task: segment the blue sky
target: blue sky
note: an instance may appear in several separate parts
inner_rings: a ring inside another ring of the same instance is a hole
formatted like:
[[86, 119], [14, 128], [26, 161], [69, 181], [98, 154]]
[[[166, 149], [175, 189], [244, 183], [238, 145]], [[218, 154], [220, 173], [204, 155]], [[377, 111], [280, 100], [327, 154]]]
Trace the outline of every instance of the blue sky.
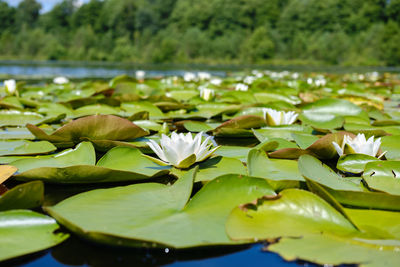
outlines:
[[[42, 4], [42, 8], [41, 12], [46, 12], [50, 10], [54, 5], [55, 4], [60, 2], [63, 0], [36, 0]], [[22, 0], [4, 0], [7, 2], [11, 5], [13, 6], [17, 6]], [[87, 2], [90, 0], [80, 0], [83, 2]]]

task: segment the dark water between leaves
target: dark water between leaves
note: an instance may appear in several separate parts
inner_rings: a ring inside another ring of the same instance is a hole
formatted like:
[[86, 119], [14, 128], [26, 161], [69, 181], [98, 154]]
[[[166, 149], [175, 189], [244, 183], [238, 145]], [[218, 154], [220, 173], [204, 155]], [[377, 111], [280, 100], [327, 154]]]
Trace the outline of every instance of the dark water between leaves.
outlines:
[[57, 247], [47, 251], [15, 260], [7, 262], [3, 266], [47, 267], [48, 266], [105, 266], [169, 266], [173, 267], [188, 266], [205, 266], [209, 267], [214, 266], [273, 266], [316, 266], [316, 265], [300, 262], [286, 262], [278, 255], [268, 252], [262, 251], [264, 244], [259, 244], [248, 246], [242, 246], [219, 248], [195, 249], [176, 251], [172, 250], [167, 252], [163, 250], [135, 249], [127, 249], [103, 247], [90, 244], [75, 238], [71, 238]]

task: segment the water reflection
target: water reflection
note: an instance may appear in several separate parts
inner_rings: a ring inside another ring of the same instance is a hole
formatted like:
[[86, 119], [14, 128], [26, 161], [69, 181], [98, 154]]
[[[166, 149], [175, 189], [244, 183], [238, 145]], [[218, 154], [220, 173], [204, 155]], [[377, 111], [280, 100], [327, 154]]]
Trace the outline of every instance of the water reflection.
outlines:
[[[147, 68], [146, 73], [146, 77], [171, 76], [183, 76], [187, 70], [181, 66], [167, 66], [163, 67], [151, 66], [137, 66], [133, 65], [129, 66], [118, 65], [100, 64], [93, 65], [79, 64], [46, 63], [30, 62], [0, 62], [0, 75], [3, 76], [25, 79], [51, 79], [57, 76], [65, 76], [74, 79], [95, 78], [108, 79], [123, 74], [135, 76], [137, 70], [142, 67]], [[219, 70], [207, 70], [214, 76], [226, 76], [226, 72]], [[201, 71], [201, 69], [193, 69], [189, 70], [196, 73]]]
[[58, 246], [48, 251], [6, 262], [4, 266], [23, 266], [32, 267], [63, 266], [92, 266], [96, 267], [141, 266], [227, 266], [258, 266], [262, 265], [269, 266], [318, 266], [316, 265], [300, 262], [286, 262], [279, 256], [275, 254], [262, 251], [263, 244], [236, 246], [214, 247], [179, 250], [170, 250], [166, 253], [163, 249], [145, 249], [141, 248], [135, 249], [120, 248], [96, 245], [79, 239], [75, 237], [71, 237], [70, 239]]

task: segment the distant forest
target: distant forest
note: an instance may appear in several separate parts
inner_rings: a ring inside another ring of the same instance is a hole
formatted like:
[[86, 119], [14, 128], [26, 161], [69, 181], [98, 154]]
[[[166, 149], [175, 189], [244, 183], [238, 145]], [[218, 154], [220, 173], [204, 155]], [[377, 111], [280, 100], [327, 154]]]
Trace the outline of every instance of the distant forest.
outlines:
[[41, 6], [36, 0], [24, 0], [16, 7], [12, 7], [5, 2], [0, 0], [0, 59], [59, 60], [133, 62], [142, 63], [194, 63], [217, 64], [296, 64], [363, 65], [400, 65], [400, 0], [102, 0], [93, 0], [80, 6], [73, 0], [65, 0], [56, 5], [49, 12], [41, 13]]

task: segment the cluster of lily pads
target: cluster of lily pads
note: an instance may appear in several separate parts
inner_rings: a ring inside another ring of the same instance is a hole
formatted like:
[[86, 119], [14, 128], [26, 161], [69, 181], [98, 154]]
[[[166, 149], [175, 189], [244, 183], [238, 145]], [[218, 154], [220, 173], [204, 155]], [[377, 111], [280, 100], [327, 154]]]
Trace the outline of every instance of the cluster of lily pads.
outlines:
[[[181, 77], [165, 77], [146, 79], [144, 72], [136, 77], [120, 76], [108, 81], [71, 82], [64, 78], [45, 85], [28, 85], [23, 82], [7, 81], [0, 89], [0, 195], [0, 260], [6, 260], [52, 247], [75, 235], [92, 242], [116, 246], [178, 249], [205, 246], [231, 245], [266, 242], [266, 250], [277, 253], [287, 260], [299, 259], [322, 264], [359, 264], [363, 266], [398, 266], [400, 261], [400, 77], [395, 74], [380, 74], [375, 73], [338, 75], [306, 74], [287, 72], [255, 71], [247, 73], [236, 73], [223, 78], [204, 73], [188, 73]], [[53, 196], [51, 184], [64, 188], [73, 185], [83, 189], [65, 197]], [[88, 184], [93, 190], [84, 189]]]

